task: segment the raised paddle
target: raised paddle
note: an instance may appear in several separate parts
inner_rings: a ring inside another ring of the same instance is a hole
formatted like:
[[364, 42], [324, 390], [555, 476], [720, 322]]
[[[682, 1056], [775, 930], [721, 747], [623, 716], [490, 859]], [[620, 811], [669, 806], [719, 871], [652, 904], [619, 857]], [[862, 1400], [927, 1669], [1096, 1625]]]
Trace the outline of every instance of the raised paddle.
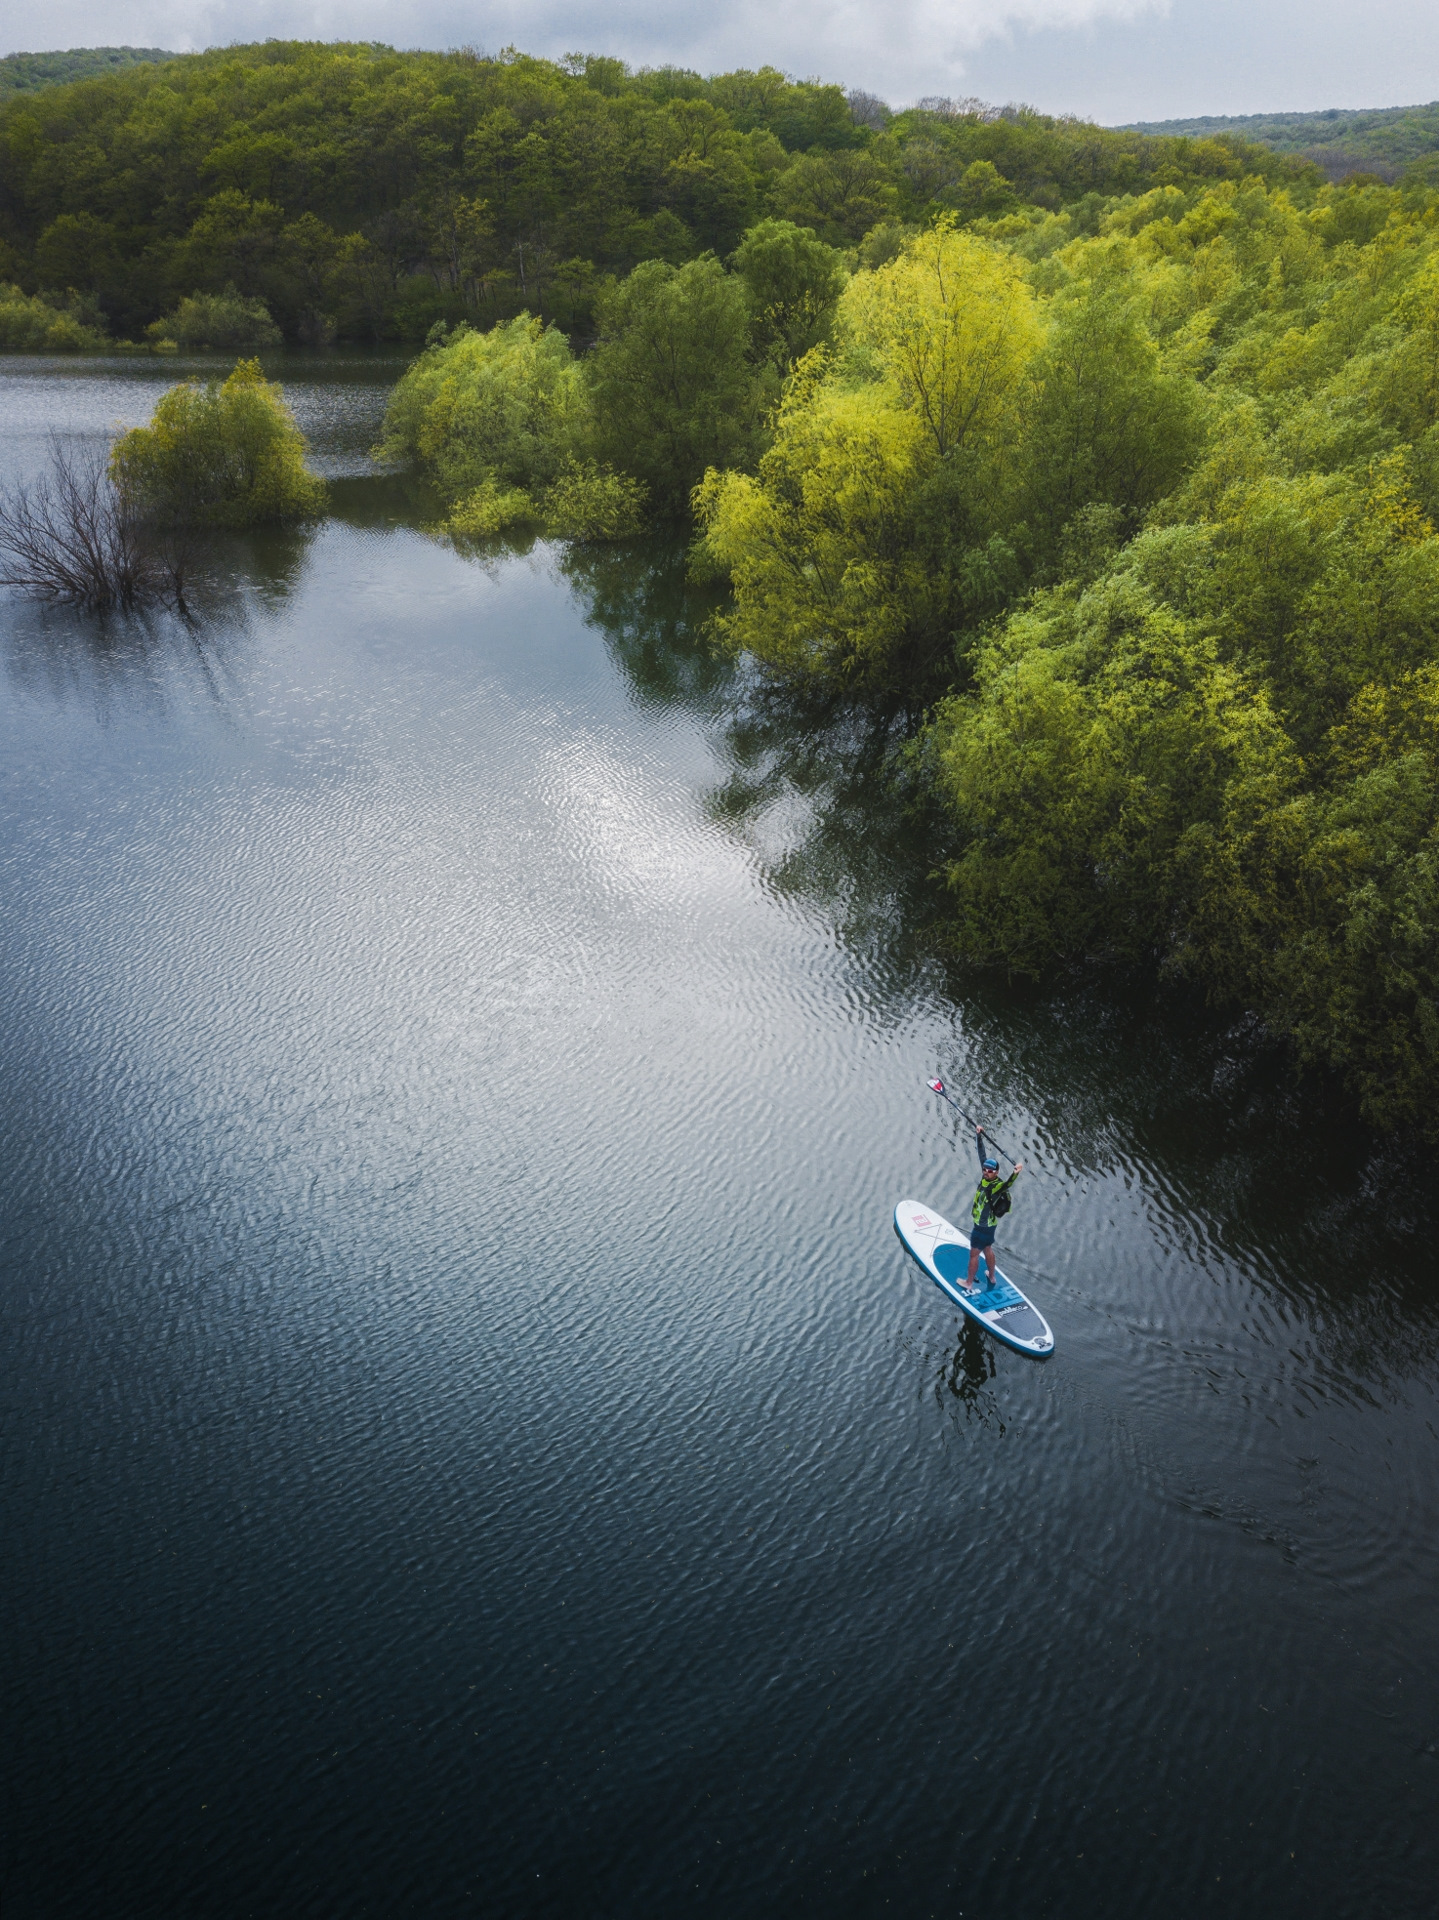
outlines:
[[976, 1127], [996, 1150], [1013, 1167], [1017, 1164], [1014, 1160], [973, 1117], [964, 1111], [947, 1091], [942, 1080], [935, 1078], [927, 1082], [928, 1088], [947, 1102], [971, 1125]]

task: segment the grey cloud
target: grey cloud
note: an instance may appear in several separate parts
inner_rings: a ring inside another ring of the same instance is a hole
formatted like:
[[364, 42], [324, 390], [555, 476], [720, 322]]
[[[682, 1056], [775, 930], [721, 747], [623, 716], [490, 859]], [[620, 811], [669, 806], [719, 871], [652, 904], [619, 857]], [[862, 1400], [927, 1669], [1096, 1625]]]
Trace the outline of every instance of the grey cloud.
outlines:
[[614, 52], [636, 64], [677, 63], [708, 71], [766, 63], [873, 91], [899, 105], [930, 93], [971, 92], [997, 100], [1024, 99], [1052, 111], [1078, 111], [1110, 121], [1194, 113], [1407, 102], [1439, 95], [1439, 13], [1428, 0], [1373, 0], [1361, 11], [1348, 0], [997, 0], [794, 0], [737, 0], [722, 10], [698, 0], [551, 1], [472, 8], [446, 0], [399, 6], [356, 0], [60, 0], [37, 21], [11, 14], [5, 32], [10, 47], [130, 43], [190, 48], [268, 37], [380, 39], [400, 46], [513, 45], [544, 55], [573, 50]]

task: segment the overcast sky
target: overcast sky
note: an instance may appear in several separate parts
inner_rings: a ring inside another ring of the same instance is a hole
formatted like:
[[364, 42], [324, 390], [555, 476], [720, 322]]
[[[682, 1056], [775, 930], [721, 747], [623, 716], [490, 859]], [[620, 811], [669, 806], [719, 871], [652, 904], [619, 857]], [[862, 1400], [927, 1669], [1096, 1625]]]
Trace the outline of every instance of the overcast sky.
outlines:
[[1439, 0], [886, 0], [605, 0], [502, 0], [478, 7], [459, 0], [59, 0], [43, 9], [6, 6], [0, 32], [6, 52], [101, 44], [161, 45], [181, 51], [272, 36], [377, 39], [399, 46], [514, 45], [542, 55], [574, 50], [616, 53], [636, 64], [674, 63], [709, 71], [765, 64], [870, 90], [901, 106], [927, 94], [975, 94], [995, 101], [1024, 100], [1050, 111], [1071, 111], [1109, 123], [1215, 113], [1407, 104], [1439, 98]]

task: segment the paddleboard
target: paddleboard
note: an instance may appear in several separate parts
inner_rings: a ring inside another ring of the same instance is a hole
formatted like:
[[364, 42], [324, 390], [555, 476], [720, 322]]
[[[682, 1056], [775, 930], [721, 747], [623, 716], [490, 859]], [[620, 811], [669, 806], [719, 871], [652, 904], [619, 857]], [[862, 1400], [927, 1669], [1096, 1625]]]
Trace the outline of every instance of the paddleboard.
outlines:
[[932, 1209], [908, 1200], [899, 1202], [894, 1215], [895, 1231], [908, 1252], [942, 1291], [967, 1314], [1005, 1344], [1030, 1356], [1047, 1357], [1055, 1344], [1049, 1326], [1032, 1302], [997, 1269], [993, 1286], [988, 1285], [988, 1262], [981, 1259], [976, 1293], [965, 1293], [963, 1283], [967, 1276], [970, 1253], [968, 1237]]

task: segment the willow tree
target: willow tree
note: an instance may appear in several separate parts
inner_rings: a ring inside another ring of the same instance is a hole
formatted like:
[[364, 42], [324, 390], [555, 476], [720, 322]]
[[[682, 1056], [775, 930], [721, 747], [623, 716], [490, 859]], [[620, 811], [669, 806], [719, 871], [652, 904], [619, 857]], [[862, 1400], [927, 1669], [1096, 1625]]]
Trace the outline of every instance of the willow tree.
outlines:
[[581, 373], [564, 335], [524, 312], [482, 333], [463, 325], [427, 349], [398, 382], [387, 409], [383, 446], [389, 458], [420, 460], [450, 502], [481, 488], [530, 489], [547, 485], [574, 453], [586, 409]]
[[111, 455], [111, 474], [128, 511], [159, 524], [195, 524], [233, 528], [314, 517], [326, 510], [326, 484], [304, 467], [306, 444], [277, 384], [266, 380], [258, 360], [241, 360], [225, 382], [183, 382], [167, 391], [157, 405], [149, 426], [131, 429], [118, 440]]
[[1016, 486], [1013, 455], [1022, 435], [1028, 371], [1044, 338], [1032, 294], [1013, 255], [943, 224], [911, 241], [889, 265], [853, 278], [840, 298], [835, 350], [816, 349], [801, 361], [786, 390], [772, 442], [755, 475], [710, 472], [695, 496], [707, 553], [734, 581], [734, 609], [722, 622], [730, 643], [776, 671], [852, 685], [925, 688], [963, 631], [1003, 603], [1016, 578], [1013, 552], [1002, 531]]

